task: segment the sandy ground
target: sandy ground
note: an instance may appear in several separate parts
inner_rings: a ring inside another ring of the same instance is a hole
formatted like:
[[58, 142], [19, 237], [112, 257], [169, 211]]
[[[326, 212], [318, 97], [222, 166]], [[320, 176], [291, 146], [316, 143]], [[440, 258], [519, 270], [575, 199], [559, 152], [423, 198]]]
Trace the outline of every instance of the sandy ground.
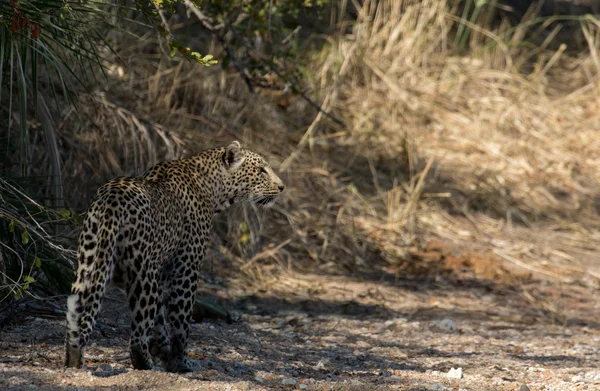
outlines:
[[600, 390], [600, 297], [598, 291], [580, 284], [561, 284], [533, 279], [518, 285], [504, 286], [466, 277], [433, 280], [395, 279], [389, 276], [356, 279], [328, 275], [286, 275], [261, 290], [239, 289], [233, 281], [227, 288], [210, 284], [204, 293], [221, 296], [224, 306], [242, 317], [231, 326], [220, 320], [207, 320], [193, 326], [191, 356], [201, 361], [203, 369], [184, 375], [132, 370], [128, 358], [128, 316], [121, 291], [111, 287], [86, 355], [88, 370], [66, 370], [62, 369], [64, 321], [27, 313], [20, 313], [11, 324], [0, 331], [0, 388], [12, 389], [69, 390], [139, 389], [156, 390], [260, 390], [264, 389], [353, 390], [385, 389], [396, 390], [473, 390], [545, 390]]

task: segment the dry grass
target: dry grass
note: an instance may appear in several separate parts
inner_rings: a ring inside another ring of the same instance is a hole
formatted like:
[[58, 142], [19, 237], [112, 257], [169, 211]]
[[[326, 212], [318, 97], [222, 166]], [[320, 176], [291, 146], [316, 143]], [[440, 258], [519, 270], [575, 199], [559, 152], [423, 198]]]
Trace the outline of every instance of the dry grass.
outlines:
[[[311, 64], [309, 82], [325, 108], [344, 120], [348, 127], [342, 130], [295, 97], [284, 110], [275, 104], [279, 96], [250, 96], [236, 74], [140, 54], [150, 50], [143, 47], [122, 48], [119, 55], [130, 60], [129, 71], [114, 66], [106, 95], [95, 102], [103, 108], [94, 117], [104, 131], [127, 128], [143, 140], [151, 133], [160, 137], [161, 150], [141, 144], [121, 154], [100, 152], [107, 159], [97, 177], [105, 177], [117, 163], [123, 172], [132, 173], [160, 157], [186, 153], [238, 139], [246, 145], [267, 155], [290, 189], [276, 207], [268, 211], [235, 209], [231, 219], [217, 221], [216, 266], [233, 265], [252, 281], [266, 286], [278, 273], [291, 267], [331, 273], [354, 273], [377, 270], [395, 274], [435, 276], [439, 272], [444, 256], [490, 253], [499, 264], [562, 280], [584, 278], [592, 282], [599, 276], [600, 232], [600, 149], [597, 76], [600, 70], [598, 21], [590, 20], [582, 25], [589, 50], [584, 54], [568, 54], [563, 45], [550, 49], [555, 32], [550, 32], [535, 49], [518, 44], [528, 33], [543, 34], [536, 24], [524, 23], [514, 30], [505, 21], [492, 29], [461, 21], [460, 14], [444, 1], [365, 1], [351, 33], [332, 37]], [[433, 239], [444, 241], [450, 250], [432, 265], [413, 255]], [[462, 22], [473, 30], [466, 42], [470, 55], [455, 56], [452, 34]], [[66, 166], [70, 175], [80, 175], [75, 163]], [[80, 194], [74, 194], [70, 201], [81, 208]], [[141, 125], [139, 116], [159, 125]], [[484, 12], [479, 17], [480, 23], [492, 18]], [[118, 107], [108, 102], [119, 99]], [[145, 45], [156, 47], [150, 39]]]

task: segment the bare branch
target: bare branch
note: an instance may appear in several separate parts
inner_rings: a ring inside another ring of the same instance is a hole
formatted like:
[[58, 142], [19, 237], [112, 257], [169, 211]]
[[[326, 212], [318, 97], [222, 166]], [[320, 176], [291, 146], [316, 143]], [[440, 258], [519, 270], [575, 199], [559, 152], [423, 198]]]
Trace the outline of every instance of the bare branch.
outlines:
[[243, 66], [238, 61], [233, 52], [227, 43], [224, 36], [221, 32], [225, 26], [225, 24], [221, 24], [217, 26], [213, 25], [213, 20], [207, 16], [189, 0], [184, 0], [185, 4], [192, 13], [194, 13], [203, 26], [213, 33], [238, 71], [238, 72], [245, 82], [250, 92], [254, 94], [254, 89], [252, 83]]

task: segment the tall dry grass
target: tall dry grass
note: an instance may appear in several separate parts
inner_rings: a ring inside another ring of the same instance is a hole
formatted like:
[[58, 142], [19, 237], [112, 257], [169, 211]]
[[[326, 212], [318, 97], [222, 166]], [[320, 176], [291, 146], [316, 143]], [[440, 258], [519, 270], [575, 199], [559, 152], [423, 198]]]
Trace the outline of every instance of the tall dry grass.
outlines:
[[[341, 32], [329, 37], [306, 71], [312, 95], [348, 125], [341, 129], [302, 100], [292, 96], [284, 109], [276, 105], [281, 96], [250, 95], [236, 73], [190, 66], [181, 61], [145, 55], [156, 43], [119, 48], [119, 56], [129, 62], [129, 70], [114, 65], [106, 91], [106, 102], [119, 100], [119, 110], [108, 105], [94, 117], [104, 132], [129, 126], [131, 131], [146, 134], [134, 118], [141, 117], [160, 125], [155, 132], [166, 145], [185, 146], [185, 150], [171, 148], [149, 158], [121, 159], [119, 169], [124, 173], [135, 173], [142, 164], [170, 155], [190, 153], [237, 139], [246, 146], [266, 154], [289, 187], [279, 204], [269, 211], [235, 208], [230, 217], [216, 222], [214, 260], [219, 273], [228, 273], [222, 265], [232, 265], [251, 281], [268, 284], [275, 275], [290, 268], [331, 273], [387, 272], [392, 274], [432, 276], [439, 271], [439, 259], [433, 266], [414, 255], [431, 240], [443, 241], [453, 254], [490, 253], [496, 262], [556, 278], [596, 278], [600, 248], [600, 184], [598, 88], [600, 31], [597, 19], [589, 18], [580, 24], [589, 50], [585, 53], [569, 53], [563, 45], [552, 45], [557, 32], [536, 22], [532, 11], [516, 29], [505, 20], [494, 24], [490, 9], [484, 9], [475, 20], [468, 20], [447, 1], [365, 0], [349, 33], [346, 21], [337, 16]], [[528, 34], [542, 35], [540, 46], [532, 47], [521, 44]], [[71, 195], [71, 205], [84, 206], [79, 194]], [[460, 41], [454, 36], [465, 25], [469, 33]], [[456, 42], [463, 42], [467, 54], [457, 55]], [[109, 169], [101, 169], [93, 180], [106, 179]], [[76, 164], [66, 166], [65, 171], [77, 176]], [[152, 151], [141, 144], [136, 157]], [[94, 166], [102, 154], [90, 154]]]
[[[461, 19], [444, 1], [366, 1], [361, 9], [353, 33], [324, 50], [316, 81], [321, 86], [335, 85], [328, 93], [337, 96], [332, 106], [351, 124], [350, 130], [331, 140], [339, 146], [351, 146], [353, 153], [368, 160], [377, 193], [373, 199], [388, 197], [395, 187], [378, 189], [377, 177], [389, 178], [390, 167], [408, 165], [411, 177], [431, 158], [436, 159], [424, 191], [449, 197], [421, 202], [417, 226], [421, 227], [422, 238], [431, 237], [443, 238], [467, 250], [492, 251], [506, 262], [551, 275], [567, 270], [581, 276], [597, 265], [600, 242], [598, 218], [600, 186], [598, 120], [597, 116], [599, 21], [591, 18], [580, 24], [589, 52], [568, 55], [564, 43], [553, 52], [548, 49], [559, 27], [549, 31], [537, 48], [520, 44], [530, 33], [541, 34], [540, 23], [535, 24], [533, 9], [516, 29], [503, 22], [491, 31]], [[378, 215], [359, 220], [384, 243], [407, 243], [389, 230], [379, 233], [385, 215], [383, 205]], [[469, 39], [470, 55], [456, 56], [450, 37], [461, 23], [473, 29]], [[484, 11], [479, 20], [489, 20]], [[401, 201], [398, 208], [408, 206]], [[401, 223], [397, 228], [406, 232]]]

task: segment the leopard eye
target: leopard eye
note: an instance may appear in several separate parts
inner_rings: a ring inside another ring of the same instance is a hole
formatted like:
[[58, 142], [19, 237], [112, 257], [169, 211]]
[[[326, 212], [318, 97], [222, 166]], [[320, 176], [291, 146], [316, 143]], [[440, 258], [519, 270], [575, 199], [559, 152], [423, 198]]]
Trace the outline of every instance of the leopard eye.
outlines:
[[264, 167], [260, 167], [260, 173], [264, 173], [266, 174], [267, 172], [265, 168]]

